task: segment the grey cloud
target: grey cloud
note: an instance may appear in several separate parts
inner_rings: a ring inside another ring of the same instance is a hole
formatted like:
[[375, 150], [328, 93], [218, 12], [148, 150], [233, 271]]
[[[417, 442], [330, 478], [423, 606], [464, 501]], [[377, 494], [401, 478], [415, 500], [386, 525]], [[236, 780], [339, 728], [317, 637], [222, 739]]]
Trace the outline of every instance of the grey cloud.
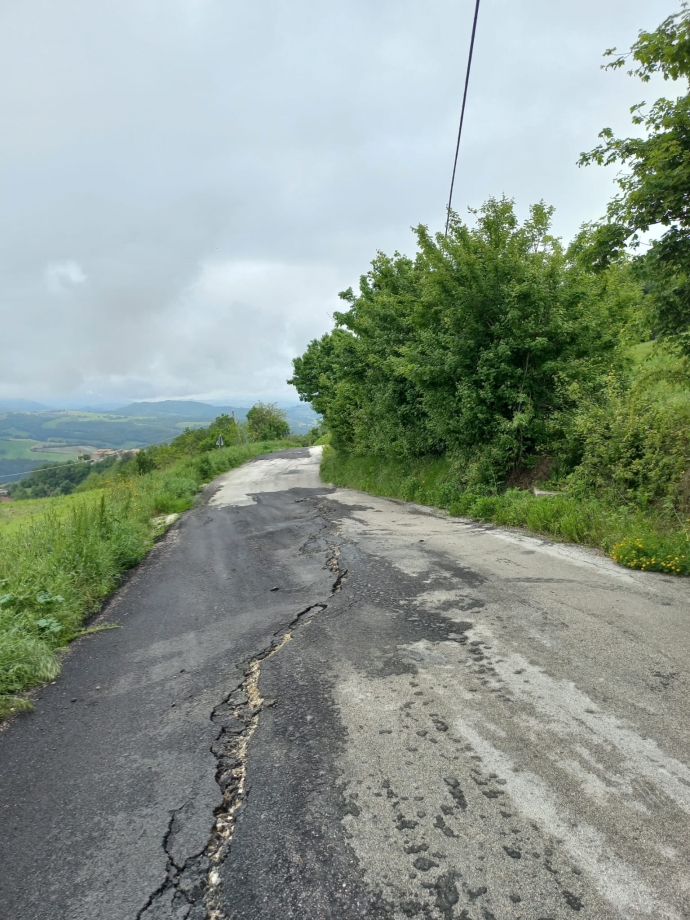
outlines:
[[[78, 0], [26, 0], [0, 7], [0, 322], [5, 346], [0, 364], [0, 396], [118, 398], [213, 394], [219, 399], [285, 394], [291, 356], [328, 328], [338, 290], [356, 281], [377, 249], [412, 249], [411, 223], [443, 224], [473, 3], [447, 0], [317, 3], [313, 0], [234, 2], [223, 0], [113, 0], [91, 5]], [[455, 200], [458, 211], [503, 191], [517, 198], [521, 210], [542, 197], [557, 206], [556, 231], [567, 236], [602, 212], [612, 189], [610, 172], [575, 167], [578, 152], [593, 145], [602, 126], [628, 131], [627, 107], [656, 93], [623, 74], [600, 71], [601, 53], [607, 46], [627, 47], [641, 27], [653, 27], [677, 6], [664, 0], [523, 0], [484, 0]]]

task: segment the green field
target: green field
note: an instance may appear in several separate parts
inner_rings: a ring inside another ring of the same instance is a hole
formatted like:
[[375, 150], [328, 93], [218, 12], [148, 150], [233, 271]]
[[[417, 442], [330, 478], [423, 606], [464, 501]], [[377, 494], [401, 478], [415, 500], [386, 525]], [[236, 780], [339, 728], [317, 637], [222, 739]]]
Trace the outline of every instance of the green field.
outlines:
[[[0, 437], [0, 483], [11, 483], [17, 479], [18, 475], [48, 462], [68, 462], [77, 460], [77, 448], [57, 442], [53, 445], [47, 446], [46, 441], [31, 438], [9, 437]], [[0, 432], [6, 436], [8, 432]]]
[[77, 459], [77, 453], [74, 447], [59, 444], [49, 445], [44, 442], [31, 439], [7, 438], [0, 438], [0, 459], [25, 459], [41, 463], [53, 460], [63, 462]]

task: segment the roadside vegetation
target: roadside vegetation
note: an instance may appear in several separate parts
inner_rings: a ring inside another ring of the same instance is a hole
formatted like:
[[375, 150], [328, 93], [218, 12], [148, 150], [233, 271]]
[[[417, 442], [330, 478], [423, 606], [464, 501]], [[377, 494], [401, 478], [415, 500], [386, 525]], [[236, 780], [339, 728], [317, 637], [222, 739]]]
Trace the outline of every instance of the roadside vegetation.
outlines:
[[[17, 478], [17, 474], [25, 473], [49, 462], [76, 460], [80, 451], [92, 449], [135, 449], [173, 439], [188, 427], [207, 426], [221, 413], [234, 414], [241, 423], [245, 423], [248, 409], [239, 407], [217, 407], [191, 400], [165, 400], [156, 402], [143, 402], [108, 411], [68, 411], [52, 410], [37, 404], [31, 409], [0, 403], [0, 482]], [[286, 420], [291, 431], [304, 436], [315, 421], [312, 411], [302, 404], [286, 409]]]
[[[612, 55], [612, 68], [631, 60], [643, 82], [654, 72], [684, 84], [685, 95], [632, 111], [643, 137], [619, 140], [607, 129], [598, 148], [582, 157], [581, 163], [621, 163], [620, 190], [603, 221], [586, 226], [567, 247], [550, 234], [552, 209], [540, 202], [522, 223], [506, 197], [489, 199], [468, 224], [452, 213], [448, 236], [417, 227], [415, 256], [378, 254], [356, 292], [350, 289], [340, 295], [347, 307], [334, 314], [335, 328], [295, 359], [293, 381], [301, 397], [323, 416], [331, 446], [324, 452], [323, 475], [327, 481], [449, 509], [453, 513], [505, 525], [519, 525], [561, 539], [600, 547], [623, 565], [677, 575], [690, 574], [690, 217], [686, 206], [690, 177], [690, 154], [686, 141], [690, 117], [690, 12], [686, 6], [652, 33], [641, 33], [629, 56]], [[653, 227], [656, 240], [642, 247], [640, 235]], [[553, 495], [534, 495], [534, 486]]]
[[[96, 610], [117, 585], [123, 573], [138, 563], [170, 522], [170, 517], [192, 507], [202, 486], [216, 476], [260, 454], [302, 444], [303, 438], [288, 438], [284, 416], [273, 406], [263, 406], [254, 427], [236, 425], [232, 418], [221, 415], [209, 428], [188, 430], [170, 443], [133, 454], [130, 459], [84, 466], [87, 474], [69, 494], [37, 499], [19, 494], [15, 502], [0, 505], [0, 718], [32, 706], [21, 692], [39, 683], [55, 679], [60, 669], [60, 652], [72, 639], [90, 630], [84, 628], [85, 619]], [[30, 474], [35, 482], [55, 471], [51, 469]], [[225, 446], [217, 447], [219, 435]]]
[[71, 494], [76, 491], [94, 488], [102, 481], [100, 477], [128, 470], [133, 459], [137, 472], [148, 472], [159, 466], [164, 466], [177, 459], [184, 453], [203, 453], [215, 450], [220, 436], [225, 446], [272, 440], [289, 440], [302, 445], [306, 436], [291, 436], [286, 414], [275, 405], [259, 402], [248, 411], [246, 422], [240, 423], [226, 413], [221, 414], [207, 427], [188, 427], [169, 443], [160, 444], [148, 449], [126, 452], [120, 457], [113, 455], [93, 464], [89, 463], [89, 454], [85, 455], [84, 462], [60, 463], [45, 463], [30, 474], [7, 486], [8, 495], [15, 500], [45, 498]]

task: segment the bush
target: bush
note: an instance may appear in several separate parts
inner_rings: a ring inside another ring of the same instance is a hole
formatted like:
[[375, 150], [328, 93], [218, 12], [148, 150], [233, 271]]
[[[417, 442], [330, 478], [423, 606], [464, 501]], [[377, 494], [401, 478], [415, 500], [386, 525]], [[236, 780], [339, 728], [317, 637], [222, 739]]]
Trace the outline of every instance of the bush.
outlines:
[[680, 535], [673, 540], [663, 539], [655, 534], [647, 535], [643, 537], [629, 537], [614, 546], [611, 554], [615, 561], [626, 566], [644, 571], [655, 571], [677, 575], [690, 575], [690, 540], [685, 536]]
[[571, 478], [571, 486], [610, 492], [612, 501], [634, 504], [641, 508], [656, 506], [683, 514], [690, 512], [690, 401], [686, 390], [657, 393], [643, 377], [636, 385], [610, 377], [605, 399], [598, 405], [583, 407], [574, 420], [574, 436], [581, 438], [581, 462]]
[[432, 236], [423, 225], [416, 229], [418, 249], [413, 258], [378, 253], [356, 294], [350, 289], [340, 294], [348, 308], [334, 314], [335, 328], [295, 359], [292, 381], [302, 398], [324, 417], [336, 448], [393, 459], [452, 454], [483, 484], [495, 485], [545, 453], [561, 447], [569, 415], [582, 399], [597, 392], [607, 371], [622, 364], [621, 327], [638, 307], [641, 291], [624, 264], [597, 276], [584, 266], [578, 247], [566, 251], [549, 232], [552, 210], [541, 203], [532, 207], [530, 216], [521, 226], [510, 199], [490, 199], [476, 214], [476, 226], [468, 226], [453, 215], [449, 233]]
[[144, 450], [140, 450], [135, 456], [135, 466], [136, 470], [139, 475], [144, 475], [153, 471], [157, 465], [154, 456], [150, 451]]
[[275, 403], [265, 404], [259, 401], [247, 412], [247, 431], [251, 441], [264, 441], [268, 440], [286, 438], [289, 433], [289, 425], [284, 411], [279, 409]]
[[197, 461], [196, 465], [197, 473], [202, 480], [206, 480], [211, 478], [213, 470], [213, 466], [210, 460], [207, 456], [203, 456]]

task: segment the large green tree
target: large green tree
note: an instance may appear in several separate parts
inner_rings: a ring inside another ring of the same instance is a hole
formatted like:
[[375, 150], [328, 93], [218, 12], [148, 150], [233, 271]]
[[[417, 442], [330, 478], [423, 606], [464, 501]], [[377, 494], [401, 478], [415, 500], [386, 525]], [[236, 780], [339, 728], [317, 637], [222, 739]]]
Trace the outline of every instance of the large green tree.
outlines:
[[258, 402], [247, 413], [246, 428], [251, 441], [261, 441], [278, 440], [286, 437], [289, 433], [289, 425], [286, 418], [286, 413], [275, 404]]
[[[687, 87], [690, 74], [690, 8], [684, 2], [680, 11], [666, 19], [652, 32], [641, 32], [628, 54], [619, 55], [614, 47], [605, 53], [613, 59], [606, 67], [617, 69], [632, 61], [631, 74], [647, 83], [655, 73], [682, 87], [684, 91], [674, 99], [660, 98], [650, 106], [640, 103], [632, 107], [633, 123], [642, 130], [642, 137], [617, 138], [609, 127], [601, 131], [602, 144], [581, 156], [580, 164], [621, 164], [625, 170], [616, 178], [620, 191], [609, 204], [606, 222], [599, 225], [592, 250], [595, 262], [601, 265], [617, 258], [629, 245], [638, 250], [636, 261], [648, 284], [653, 328], [656, 335], [686, 355], [690, 355], [690, 94]], [[645, 251], [640, 250], [639, 233], [651, 230], [657, 236]]]
[[301, 396], [323, 415], [338, 447], [390, 456], [414, 456], [451, 450], [471, 463], [481, 461], [489, 476], [502, 477], [563, 439], [564, 416], [584, 393], [592, 393], [616, 359], [618, 335], [627, 307], [623, 297], [625, 267], [617, 265], [599, 274], [591, 273], [580, 256], [590, 243], [582, 238], [568, 253], [549, 233], [551, 210], [542, 204], [532, 207], [530, 217], [521, 225], [509, 199], [490, 199], [477, 213], [474, 227], [453, 216], [448, 235], [431, 235], [425, 227], [417, 228], [418, 252], [414, 258], [380, 253], [360, 281], [359, 292], [342, 292], [349, 309], [334, 314], [336, 329], [310, 344], [304, 355], [295, 360], [292, 381]]

